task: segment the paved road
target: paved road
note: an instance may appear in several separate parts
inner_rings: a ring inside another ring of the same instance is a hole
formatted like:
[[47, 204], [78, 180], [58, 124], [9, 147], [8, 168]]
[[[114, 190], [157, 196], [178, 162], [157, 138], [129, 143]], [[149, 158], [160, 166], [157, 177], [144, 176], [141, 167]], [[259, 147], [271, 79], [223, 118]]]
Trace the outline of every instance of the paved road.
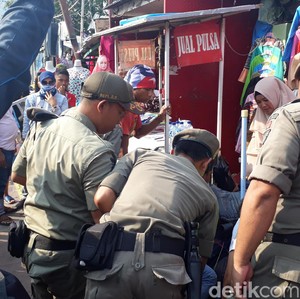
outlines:
[[[0, 225], [0, 269], [4, 269], [4, 270], [13, 274], [18, 278], [25, 288], [29, 294], [31, 294], [30, 287], [30, 279], [25, 269], [21, 264], [21, 259], [18, 259], [11, 256], [7, 250], [7, 245], [8, 227], [6, 226]], [[9, 189], [9, 194], [17, 200], [20, 200], [19, 191], [20, 189], [18, 185], [10, 184]], [[9, 216], [16, 220], [23, 218], [23, 210], [19, 210], [9, 215]], [[16, 205], [11, 205], [9, 206], [13, 207]]]

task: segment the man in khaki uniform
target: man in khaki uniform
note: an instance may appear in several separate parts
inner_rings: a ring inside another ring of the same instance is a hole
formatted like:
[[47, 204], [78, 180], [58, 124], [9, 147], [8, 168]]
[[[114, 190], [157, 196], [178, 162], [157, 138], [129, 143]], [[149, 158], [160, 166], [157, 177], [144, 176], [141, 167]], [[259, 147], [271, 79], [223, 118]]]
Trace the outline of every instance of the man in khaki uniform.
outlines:
[[68, 110], [62, 117], [39, 123], [33, 126], [20, 151], [13, 165], [12, 179], [16, 182], [27, 186], [28, 194], [24, 208], [26, 226], [31, 230], [30, 239], [23, 258], [29, 274], [31, 278], [33, 297], [42, 299], [55, 298], [84, 298], [85, 280], [82, 273], [73, 268], [71, 263], [78, 233], [83, 224], [88, 223], [98, 222], [100, 214], [95, 205], [93, 199], [100, 182], [113, 169], [116, 159], [113, 149], [109, 143], [101, 139], [98, 135], [111, 131], [124, 115], [126, 110], [130, 109], [133, 95], [131, 86], [118, 76], [107, 72], [92, 74], [84, 83], [81, 93], [83, 99], [79, 106]]
[[103, 180], [95, 196], [95, 202], [102, 213], [109, 213], [102, 216], [100, 222], [113, 221], [124, 227], [125, 232], [121, 238], [121, 244], [115, 254], [112, 269], [90, 272], [85, 276], [88, 278], [85, 298], [96, 298], [99, 293], [102, 299], [111, 298], [119, 298], [126, 299], [183, 298], [182, 287], [191, 281], [186, 271], [183, 256], [185, 231], [184, 226], [185, 221], [197, 221], [201, 224], [198, 232], [200, 243], [200, 252], [204, 262], [211, 254], [218, 217], [218, 206], [216, 198], [209, 186], [202, 178], [208, 164], [219, 150], [219, 143], [215, 135], [205, 130], [192, 129], [180, 132], [174, 139], [173, 144], [175, 155], [171, 155], [150, 150], [138, 149], [124, 156], [117, 164], [112, 173]]
[[[239, 292], [238, 287], [252, 279], [252, 285], [249, 289], [252, 293], [252, 298], [300, 298], [300, 207], [299, 203], [300, 193], [300, 102], [287, 105], [274, 112], [269, 119], [269, 128], [265, 133], [263, 146], [256, 166], [250, 176], [251, 182], [244, 200], [234, 256], [233, 283], [235, 293]], [[249, 262], [252, 257], [252, 264]]]

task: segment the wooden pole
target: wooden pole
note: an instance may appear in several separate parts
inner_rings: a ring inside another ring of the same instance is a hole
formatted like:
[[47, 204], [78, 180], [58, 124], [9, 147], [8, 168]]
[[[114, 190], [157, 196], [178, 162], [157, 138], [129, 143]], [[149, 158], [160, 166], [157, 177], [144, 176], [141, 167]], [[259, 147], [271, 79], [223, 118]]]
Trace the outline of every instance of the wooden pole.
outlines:
[[74, 28], [72, 22], [69, 12], [68, 5], [66, 1], [67, 0], [59, 0], [59, 2], [66, 25], [69, 35], [69, 37], [71, 42], [72, 48], [74, 52], [75, 59], [80, 59], [80, 54], [78, 53], [79, 47], [76, 36]]

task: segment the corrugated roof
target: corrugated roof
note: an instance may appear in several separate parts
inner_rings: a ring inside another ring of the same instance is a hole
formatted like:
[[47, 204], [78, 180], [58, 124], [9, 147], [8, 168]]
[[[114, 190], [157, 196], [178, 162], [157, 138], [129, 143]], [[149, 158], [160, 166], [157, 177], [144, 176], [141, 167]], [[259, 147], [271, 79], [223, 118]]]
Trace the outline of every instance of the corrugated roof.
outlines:
[[155, 15], [146, 15], [129, 19], [127, 23], [123, 25], [118, 26], [105, 30], [96, 33], [86, 39], [83, 45], [82, 50], [83, 52], [87, 51], [90, 47], [99, 42], [101, 36], [110, 35], [115, 35], [138, 32], [149, 31], [158, 31], [164, 28], [166, 22], [169, 22], [171, 26], [175, 27], [184, 24], [198, 22], [202, 22], [213, 19], [224, 17], [250, 11], [254, 9], [260, 8], [261, 4], [255, 4], [251, 5], [246, 5], [240, 6], [219, 8], [206, 10], [193, 11], [189, 12], [171, 13], [167, 13]]

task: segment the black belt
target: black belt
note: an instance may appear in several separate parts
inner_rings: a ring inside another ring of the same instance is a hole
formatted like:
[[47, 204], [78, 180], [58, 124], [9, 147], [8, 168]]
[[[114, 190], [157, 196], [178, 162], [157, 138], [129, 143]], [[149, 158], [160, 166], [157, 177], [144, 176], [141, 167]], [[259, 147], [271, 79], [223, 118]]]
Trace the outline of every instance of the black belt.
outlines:
[[46, 250], [55, 251], [68, 250], [75, 249], [76, 243], [76, 241], [57, 240], [48, 238], [41, 235], [38, 235], [35, 239], [34, 248]]
[[268, 232], [265, 236], [263, 240], [265, 242], [272, 242], [284, 244], [289, 245], [300, 246], [300, 233], [290, 234], [284, 234], [272, 233]]
[[[159, 253], [159, 252], [177, 255], [184, 258], [185, 241], [180, 239], [172, 238], [160, 234], [152, 233], [148, 233], [145, 238], [145, 251], [150, 252]], [[134, 251], [135, 243], [137, 234], [133, 232], [121, 231], [119, 234], [116, 249], [116, 251]]]

